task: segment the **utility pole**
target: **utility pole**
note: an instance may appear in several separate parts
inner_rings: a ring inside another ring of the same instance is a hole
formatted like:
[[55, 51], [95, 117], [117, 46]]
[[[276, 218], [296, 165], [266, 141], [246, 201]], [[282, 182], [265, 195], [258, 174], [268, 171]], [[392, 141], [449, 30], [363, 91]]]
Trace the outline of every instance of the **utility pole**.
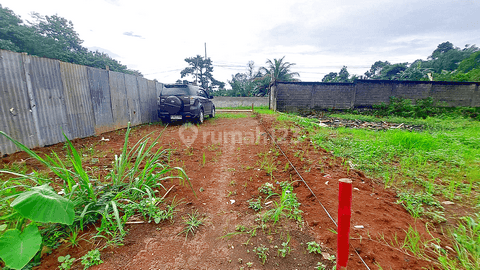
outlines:
[[[206, 42], [204, 43], [205, 45], [205, 64], [207, 60], [207, 53]], [[206, 86], [207, 89], [206, 89], [208, 93], [209, 89], [208, 84], [208, 79], [206, 82], [207, 85]]]
[[198, 77], [198, 57], [196, 60], [195, 78], [195, 85], [198, 85], [197, 81]]

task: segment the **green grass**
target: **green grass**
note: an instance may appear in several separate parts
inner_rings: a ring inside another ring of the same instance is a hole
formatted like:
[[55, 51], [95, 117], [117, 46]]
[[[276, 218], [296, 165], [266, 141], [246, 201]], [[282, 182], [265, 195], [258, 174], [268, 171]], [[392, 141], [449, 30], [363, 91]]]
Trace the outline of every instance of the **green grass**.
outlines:
[[[252, 107], [250, 106], [239, 106], [235, 107], [219, 107], [216, 109], [220, 109], [237, 110], [251, 110]], [[254, 106], [254, 110], [267, 109], [268, 109], [268, 105], [264, 105], [266, 106]]]
[[[385, 121], [401, 124], [422, 125], [422, 131], [393, 130], [379, 131], [363, 129], [337, 128], [339, 129], [318, 127], [318, 119], [309, 119], [287, 114], [279, 114], [277, 119], [286, 123], [294, 123], [302, 127], [303, 134], [307, 134], [315, 144], [352, 163], [354, 168], [365, 172], [371, 177], [383, 179], [386, 187], [393, 187], [399, 193], [399, 202], [415, 217], [427, 218], [436, 223], [445, 222], [444, 207], [439, 203], [444, 200], [450, 200], [463, 207], [472, 209], [476, 213], [480, 204], [480, 197], [478, 191], [480, 187], [480, 122], [471, 118], [444, 115], [422, 119], [395, 117], [389, 117], [379, 118], [374, 116], [346, 114], [336, 114], [328, 116], [349, 119], [359, 119], [364, 121], [377, 122]], [[458, 250], [467, 255], [458, 257], [462, 266], [472, 264], [471, 258], [478, 258], [478, 250], [466, 247], [479, 244], [470, 236], [477, 226], [459, 226], [455, 231], [458, 235]], [[478, 224], [478, 216], [475, 222], [469, 221]], [[451, 234], [452, 239], [456, 234]], [[445, 257], [444, 261], [449, 262]]]
[[[422, 132], [413, 132], [402, 130], [374, 131], [362, 129], [349, 129], [345, 128], [333, 129], [318, 129], [312, 137], [315, 142], [338, 156], [349, 159], [355, 164], [357, 169], [364, 171], [375, 177], [389, 178], [390, 184], [396, 187], [407, 187], [413, 185], [437, 195], [443, 194], [447, 199], [461, 201], [473, 205], [480, 203], [477, 193], [472, 196], [472, 190], [480, 184], [479, 173], [480, 167], [480, 124], [477, 120], [460, 119], [429, 119], [412, 121], [418, 124], [423, 124], [426, 129]], [[384, 119], [393, 122], [407, 122], [406, 119]]]
[[257, 108], [259, 109], [255, 108], [254, 110], [256, 113], [265, 114], [271, 115], [278, 114], [272, 110], [271, 110], [267, 107], [264, 108]]
[[472, 217], [466, 217], [462, 218], [460, 223], [458, 227], [451, 232], [454, 237], [454, 248], [456, 251], [460, 260], [462, 266], [466, 269], [470, 270], [476, 269], [480, 269], [480, 214], [476, 214]]
[[230, 119], [247, 118], [251, 116], [244, 113], [231, 113], [221, 112], [217, 112], [215, 118], [226, 118]]
[[[267, 106], [258, 106], [254, 107], [254, 112], [262, 114], [275, 114], [277, 113], [269, 109], [270, 108], [266, 105]], [[251, 110], [251, 106], [240, 106], [238, 107], [228, 107], [216, 108], [218, 109], [237, 110]], [[226, 114], [224, 113], [217, 112], [217, 116], [221, 114]]]
[[[67, 137], [65, 147], [66, 153], [65, 158], [54, 152], [49, 155], [39, 155], [22, 144], [0, 131], [0, 136], [5, 136], [33, 158], [45, 165], [46, 169], [56, 175], [56, 182], [51, 178], [45, 177], [44, 173], [25, 174], [26, 170], [22, 167], [10, 166], [0, 171], [1, 175], [5, 174], [8, 180], [0, 182], [0, 240], [5, 234], [6, 229], [15, 230], [25, 230], [29, 229], [31, 242], [38, 241], [37, 230], [25, 227], [27, 218], [37, 222], [42, 228], [40, 239], [44, 245], [54, 248], [61, 242], [65, 235], [70, 235], [69, 241], [73, 245], [78, 244], [78, 234], [87, 224], [91, 224], [101, 220], [101, 224], [97, 229], [98, 233], [94, 238], [106, 239], [106, 245], [120, 245], [126, 233], [124, 226], [129, 217], [139, 212], [149, 221], [153, 220], [157, 223], [167, 219], [171, 219], [174, 213], [175, 201], [170, 205], [165, 205], [165, 210], [161, 210], [156, 206], [163, 201], [157, 198], [159, 190], [163, 188], [163, 181], [174, 179], [179, 179], [181, 184], [187, 183], [193, 188], [190, 181], [182, 168], [170, 167], [166, 161], [171, 152], [158, 146], [158, 140], [163, 132], [154, 140], [150, 141], [150, 134], [137, 141], [133, 146], [129, 147], [129, 136], [132, 128], [127, 128], [125, 134], [125, 142], [120, 154], [115, 155], [110, 173], [103, 179], [95, 179], [85, 167], [85, 156], [79, 153]], [[47, 220], [41, 215], [42, 211], [36, 211], [31, 207], [16, 208], [10, 205], [13, 198], [37, 192], [48, 195], [45, 200], [40, 201], [33, 196], [27, 197], [24, 201], [30, 200], [32, 205], [47, 207], [46, 203], [53, 205], [61, 204], [58, 209], [65, 209], [49, 216]], [[26, 264], [31, 257], [25, 256], [11, 263]], [[34, 260], [37, 264], [40, 256], [35, 256]], [[9, 254], [1, 253], [2, 259]], [[64, 219], [56, 218], [64, 216], [69, 217]]]
[[189, 234], [190, 234], [194, 235], [198, 229], [204, 222], [204, 218], [201, 218], [200, 215], [197, 210], [192, 210], [192, 214], [188, 214], [186, 217], [182, 217], [184, 221], [185, 226], [184, 228], [179, 234], [185, 233], [185, 234], [186, 240]]

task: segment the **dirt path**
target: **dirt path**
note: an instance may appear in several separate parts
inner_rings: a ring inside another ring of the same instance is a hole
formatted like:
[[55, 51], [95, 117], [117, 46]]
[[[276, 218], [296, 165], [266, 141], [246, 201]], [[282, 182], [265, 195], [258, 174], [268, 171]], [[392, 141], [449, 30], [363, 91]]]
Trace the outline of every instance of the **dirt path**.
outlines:
[[[402, 244], [410, 225], [415, 228], [428, 239], [424, 221], [416, 221], [400, 206], [395, 203], [395, 195], [354, 169], [348, 168], [343, 162], [321, 149], [316, 149], [309, 141], [297, 142], [298, 133], [286, 130], [272, 118], [264, 116], [235, 119], [208, 119], [204, 125], [186, 127], [179, 125], [169, 126], [162, 137], [161, 145], [175, 150], [171, 158], [173, 165], [184, 167], [192, 182], [197, 198], [189, 187], [180, 185], [175, 181], [164, 183], [167, 188], [175, 185], [167, 197], [167, 201], [183, 199], [173, 222], [134, 224], [126, 225], [128, 232], [123, 246], [104, 249], [101, 256], [104, 263], [91, 269], [314, 269], [319, 261], [330, 269], [335, 263], [327, 258], [335, 254], [336, 244], [335, 227], [315, 198], [301, 181], [287, 161], [276, 149], [265, 132], [265, 128], [281, 139], [280, 144], [316, 195], [336, 220], [338, 178], [351, 178], [354, 182], [352, 225], [362, 225], [365, 229], [352, 229], [349, 269], [367, 269], [353, 250], [359, 253], [371, 269], [378, 269], [379, 264], [383, 269], [419, 269], [433, 266], [430, 262], [419, 259], [390, 243], [396, 237]], [[275, 225], [259, 228], [259, 214], [248, 208], [248, 200], [259, 196], [258, 188], [267, 181], [277, 186], [281, 181], [292, 181], [303, 211], [304, 224], [283, 219]], [[102, 153], [96, 166], [108, 169], [113, 159], [113, 153], [118, 154], [123, 143], [124, 131], [115, 131], [100, 136], [73, 141], [76, 146], [83, 149], [94, 148], [94, 153]], [[77, 248], [64, 244], [42, 259], [42, 264], [38, 269], [52, 269], [58, 266], [57, 256], [69, 254], [76, 258], [83, 256], [88, 250], [97, 247], [95, 242], [89, 240], [96, 232], [93, 227], [82, 236], [83, 240]], [[184, 228], [184, 217], [196, 210], [205, 221], [196, 233], [187, 237], [181, 233]], [[133, 129], [132, 142], [151, 132], [158, 135], [162, 125], [147, 125]], [[274, 157], [273, 178], [260, 168], [261, 153]], [[2, 163], [24, 160], [29, 166], [39, 168], [39, 164], [27, 158], [23, 152], [1, 159]], [[312, 241], [321, 243], [323, 254], [309, 254], [306, 249], [307, 243]], [[264, 266], [253, 249], [260, 246], [270, 248]], [[278, 248], [289, 239], [290, 253], [284, 258], [279, 255]], [[48, 153], [52, 150], [62, 153], [62, 144], [38, 150]], [[82, 269], [78, 260], [72, 269]], [[431, 228], [430, 233], [437, 237], [442, 237]], [[225, 237], [234, 232], [239, 234]]]

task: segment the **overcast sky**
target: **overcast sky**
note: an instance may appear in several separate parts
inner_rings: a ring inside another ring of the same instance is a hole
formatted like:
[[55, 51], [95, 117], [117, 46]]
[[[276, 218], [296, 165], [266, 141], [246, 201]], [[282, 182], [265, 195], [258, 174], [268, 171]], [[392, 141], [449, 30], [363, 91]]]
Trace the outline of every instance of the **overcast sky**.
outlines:
[[187, 66], [185, 58], [205, 54], [204, 44], [207, 43], [207, 56], [213, 60], [215, 78], [226, 83], [236, 72], [245, 72], [248, 61], [254, 61], [257, 68], [263, 66], [266, 60], [285, 56], [285, 60], [296, 64], [291, 70], [299, 72], [301, 81], [319, 81], [329, 72], [339, 72], [344, 64], [351, 74], [363, 75], [375, 61], [412, 62], [418, 59], [426, 59], [441, 42], [449, 41], [461, 49], [467, 44], [475, 44], [480, 47], [480, 0], [338, 0], [334, 1], [272, 0], [213, 1], [183, 0], [158, 1], [148, 0], [0, 0], [3, 7], [8, 7], [24, 20], [30, 20], [30, 12], [37, 12], [43, 15], [58, 15], [72, 21], [86, 48], [105, 52], [130, 68], [141, 71], [146, 78], [170, 84], [180, 78], [180, 71]]

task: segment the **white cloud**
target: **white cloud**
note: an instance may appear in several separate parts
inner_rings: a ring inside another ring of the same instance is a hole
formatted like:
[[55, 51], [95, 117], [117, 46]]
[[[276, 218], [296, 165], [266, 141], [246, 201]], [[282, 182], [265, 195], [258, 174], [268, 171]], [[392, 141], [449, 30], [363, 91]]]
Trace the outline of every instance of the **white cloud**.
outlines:
[[244, 71], [248, 61], [253, 60], [259, 68], [266, 60], [286, 56], [284, 60], [297, 64], [292, 68], [301, 74], [301, 79], [307, 81], [320, 81], [327, 72], [338, 72], [343, 65], [347, 66], [350, 73], [362, 74], [377, 60], [396, 62], [411, 62], [419, 58], [425, 59], [439, 44], [447, 40], [460, 47], [466, 44], [480, 44], [480, 20], [478, 14], [480, 2], [472, 0], [459, 1], [449, 0], [362, 1], [354, 0], [325, 1], [295, 0], [196, 1], [192, 0], [163, 1], [141, 0], [88, 0], [82, 1], [60, 0], [3, 0], [2, 5], [9, 8], [26, 20], [32, 11], [45, 15], [57, 14], [73, 22], [76, 30], [88, 48], [99, 48], [132, 69], [139, 69], [148, 79], [157, 79], [162, 82], [173, 82], [180, 77], [180, 70], [186, 67], [185, 58], [205, 54], [204, 44], [207, 43], [207, 53], [215, 65], [214, 76], [225, 83], [235, 73]]

